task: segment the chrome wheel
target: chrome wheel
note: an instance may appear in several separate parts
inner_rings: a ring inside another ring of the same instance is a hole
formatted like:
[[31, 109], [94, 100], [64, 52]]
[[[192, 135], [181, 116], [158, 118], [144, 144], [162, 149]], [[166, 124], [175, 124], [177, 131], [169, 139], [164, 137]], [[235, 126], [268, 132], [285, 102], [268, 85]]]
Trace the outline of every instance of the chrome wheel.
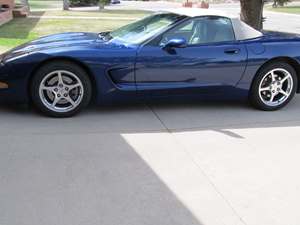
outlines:
[[81, 102], [83, 98], [84, 93], [84, 89], [82, 83], [78, 77], [73, 73], [68, 71], [62, 70], [58, 70], [50, 73], [45, 76], [41, 82], [39, 86], [39, 96], [44, 106], [51, 110], [55, 112], [63, 113], [71, 111], [77, 107]]
[[280, 105], [284, 103], [290, 96], [292, 92], [293, 88], [293, 79], [291, 73], [286, 70], [281, 68], [277, 68], [270, 71], [266, 74], [264, 76], [261, 81], [259, 85], [259, 96], [262, 102], [267, 105], [270, 106], [275, 107]]

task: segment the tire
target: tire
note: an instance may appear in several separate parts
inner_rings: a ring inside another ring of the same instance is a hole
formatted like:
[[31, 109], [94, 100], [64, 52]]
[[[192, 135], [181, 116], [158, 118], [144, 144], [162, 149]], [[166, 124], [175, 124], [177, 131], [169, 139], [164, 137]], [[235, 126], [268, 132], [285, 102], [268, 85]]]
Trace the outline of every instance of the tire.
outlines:
[[259, 71], [254, 80], [251, 87], [249, 99], [253, 106], [261, 110], [268, 111], [274, 111], [282, 108], [288, 104], [294, 96], [296, 92], [298, 85], [298, 80], [296, 72], [292, 66], [286, 63], [282, 62], [276, 62], [265, 66]]
[[89, 104], [92, 96], [92, 88], [90, 79], [84, 69], [74, 63], [66, 61], [55, 61], [44, 65], [33, 76], [30, 87], [30, 93], [33, 104], [39, 111], [48, 116], [57, 118], [70, 117], [78, 113]]

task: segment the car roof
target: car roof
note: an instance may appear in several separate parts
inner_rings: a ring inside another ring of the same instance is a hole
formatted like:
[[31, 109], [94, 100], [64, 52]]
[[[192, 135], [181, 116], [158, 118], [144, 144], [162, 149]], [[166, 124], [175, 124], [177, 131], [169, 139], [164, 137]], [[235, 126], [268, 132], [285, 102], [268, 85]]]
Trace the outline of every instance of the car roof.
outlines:
[[232, 15], [220, 10], [207, 9], [197, 8], [185, 8], [181, 7], [183, 8], [176, 8], [163, 10], [163, 12], [168, 12], [172, 13], [186, 16], [190, 17], [209, 16], [217, 16], [231, 18], [237, 18], [237, 16]]

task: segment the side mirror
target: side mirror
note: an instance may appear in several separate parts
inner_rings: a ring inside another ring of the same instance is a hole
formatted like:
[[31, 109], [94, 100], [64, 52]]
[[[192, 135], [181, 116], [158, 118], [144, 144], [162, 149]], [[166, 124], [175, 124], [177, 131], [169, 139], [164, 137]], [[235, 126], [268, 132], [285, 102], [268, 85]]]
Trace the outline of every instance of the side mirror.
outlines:
[[187, 43], [185, 39], [183, 38], [175, 38], [170, 40], [167, 43], [161, 47], [164, 49], [179, 48], [185, 48], [187, 45]]

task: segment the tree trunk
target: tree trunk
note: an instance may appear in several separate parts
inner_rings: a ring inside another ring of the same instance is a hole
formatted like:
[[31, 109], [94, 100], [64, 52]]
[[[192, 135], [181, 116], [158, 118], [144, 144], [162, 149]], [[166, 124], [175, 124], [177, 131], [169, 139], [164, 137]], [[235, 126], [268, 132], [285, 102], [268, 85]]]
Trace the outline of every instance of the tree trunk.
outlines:
[[20, 0], [21, 5], [25, 6], [27, 9], [29, 13], [30, 10], [30, 6], [28, 0]]
[[105, 3], [103, 1], [99, 1], [99, 9], [100, 11], [104, 10], [105, 6]]
[[69, 10], [69, 0], [63, 0], [63, 10]]
[[241, 19], [248, 24], [254, 28], [258, 30], [261, 30], [263, 26], [263, 0], [240, 0], [241, 6]]

